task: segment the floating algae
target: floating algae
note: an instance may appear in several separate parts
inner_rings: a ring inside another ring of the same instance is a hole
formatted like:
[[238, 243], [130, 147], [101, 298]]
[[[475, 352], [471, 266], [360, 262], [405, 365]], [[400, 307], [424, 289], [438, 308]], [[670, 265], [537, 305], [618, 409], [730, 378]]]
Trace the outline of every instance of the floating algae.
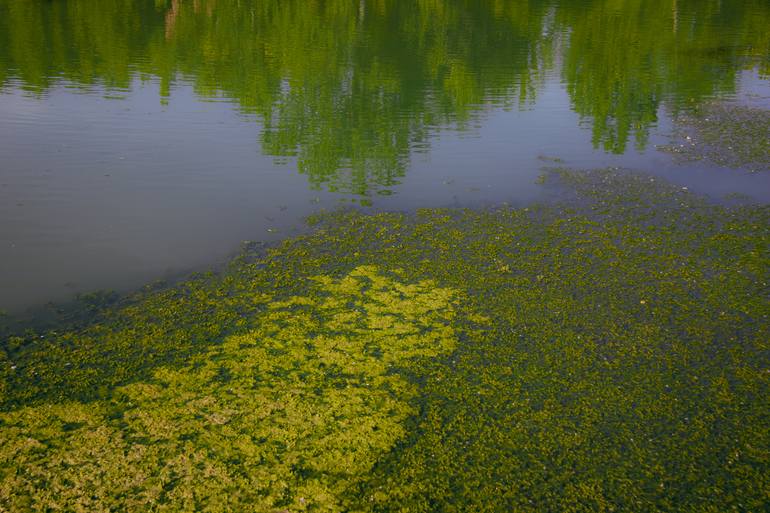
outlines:
[[733, 168], [743, 168], [753, 172], [770, 170], [770, 110], [725, 103], [712, 103], [699, 106], [694, 112], [678, 116], [673, 142], [658, 149], [674, 154], [678, 159], [683, 161], [708, 160], [720, 165]]
[[766, 206], [720, 206], [645, 175], [618, 170], [576, 171], [561, 169], [545, 174], [544, 184], [570, 191], [558, 204], [484, 210], [429, 209], [410, 214], [341, 212], [314, 217], [314, 232], [285, 241], [265, 255], [239, 257], [222, 276], [202, 276], [171, 290], [149, 293], [128, 307], [106, 312], [96, 324], [77, 332], [20, 337], [4, 345], [0, 478], [0, 510], [17, 511], [46, 504], [66, 510], [233, 511], [714, 511], [762, 511], [770, 499], [770, 267], [770, 209]]
[[117, 388], [109, 401], [40, 404], [0, 415], [0, 508], [7, 511], [69, 509], [81, 511], [198, 511], [270, 511], [284, 508], [292, 510], [337, 511], [342, 507], [337, 498], [349, 485], [364, 478], [376, 460], [404, 435], [403, 422], [417, 411], [408, 403], [417, 388], [389, 370], [395, 365], [408, 365], [410, 360], [452, 352], [456, 337], [451, 326], [455, 293], [426, 282], [405, 285], [379, 274], [374, 267], [358, 267], [340, 281], [319, 275], [313, 296], [301, 296], [270, 304], [255, 331], [231, 337], [181, 368], [159, 367], [149, 380]]

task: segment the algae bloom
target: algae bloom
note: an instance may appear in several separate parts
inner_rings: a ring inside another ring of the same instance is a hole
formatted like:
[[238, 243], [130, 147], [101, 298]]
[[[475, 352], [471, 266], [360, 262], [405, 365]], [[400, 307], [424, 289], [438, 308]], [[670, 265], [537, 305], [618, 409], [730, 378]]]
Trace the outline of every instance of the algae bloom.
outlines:
[[412, 360], [450, 353], [457, 345], [452, 322], [457, 293], [427, 281], [405, 284], [379, 273], [374, 266], [360, 266], [341, 279], [316, 276], [310, 294], [270, 303], [256, 330], [229, 338], [179, 368], [159, 367], [151, 379], [117, 388], [109, 400], [36, 405], [0, 415], [0, 510], [147, 511], [339, 511], [341, 493], [365, 477], [376, 461], [405, 435], [404, 421], [416, 412], [409, 402], [415, 396], [416, 386], [390, 370], [396, 366], [408, 366]]
[[147, 290], [105, 309], [86, 325], [7, 338], [0, 353], [0, 512], [51, 511], [466, 512], [763, 512], [770, 500], [770, 301], [770, 208], [757, 204], [721, 205], [643, 174], [614, 169], [582, 171], [555, 169], [543, 175], [543, 186], [558, 193], [559, 202], [481, 210], [427, 209], [408, 214], [340, 212], [314, 217], [312, 233], [286, 240], [266, 252], [246, 250], [219, 274], [203, 274], [165, 290]]

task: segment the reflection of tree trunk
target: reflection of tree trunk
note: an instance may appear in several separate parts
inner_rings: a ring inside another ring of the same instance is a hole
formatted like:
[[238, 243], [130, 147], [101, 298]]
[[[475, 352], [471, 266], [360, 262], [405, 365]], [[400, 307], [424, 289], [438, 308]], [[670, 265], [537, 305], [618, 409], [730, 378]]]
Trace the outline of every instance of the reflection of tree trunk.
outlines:
[[359, 8], [358, 17], [359, 24], [362, 23], [365, 16], [366, 10], [366, 0], [360, 0], [359, 4]]
[[672, 0], [672, 4], [673, 26], [673, 33], [676, 34], [678, 30], [678, 1], [676, 0]]
[[165, 19], [165, 36], [166, 40], [170, 40], [173, 36], [177, 17], [179, 13], [181, 0], [172, 0], [171, 8], [167, 13]]

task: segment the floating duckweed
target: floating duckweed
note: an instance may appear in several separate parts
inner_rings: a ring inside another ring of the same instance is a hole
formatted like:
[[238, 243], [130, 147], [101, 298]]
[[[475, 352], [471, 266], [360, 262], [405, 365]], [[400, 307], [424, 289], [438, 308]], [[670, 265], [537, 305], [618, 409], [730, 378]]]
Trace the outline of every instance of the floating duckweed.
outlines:
[[404, 421], [417, 412], [408, 402], [416, 396], [417, 387], [389, 369], [409, 365], [411, 360], [447, 354], [455, 348], [456, 336], [451, 326], [457, 294], [427, 281], [404, 285], [382, 275], [372, 266], [360, 266], [339, 281], [319, 275], [312, 296], [294, 298], [271, 304], [253, 331], [233, 336], [179, 368], [159, 367], [149, 380], [117, 388], [107, 402], [43, 404], [0, 415], [0, 511], [66, 509], [85, 511], [142, 510], [274, 511], [340, 511], [342, 492], [365, 477], [376, 461], [405, 435]]

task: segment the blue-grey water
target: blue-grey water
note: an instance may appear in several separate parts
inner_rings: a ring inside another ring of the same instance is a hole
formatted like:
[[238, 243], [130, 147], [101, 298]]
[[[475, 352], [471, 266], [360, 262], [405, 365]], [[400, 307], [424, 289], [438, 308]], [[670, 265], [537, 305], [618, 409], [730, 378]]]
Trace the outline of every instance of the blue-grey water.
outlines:
[[422, 207], [533, 202], [544, 194], [535, 182], [542, 167], [556, 164], [585, 168], [616, 166], [650, 172], [715, 198], [738, 192], [763, 202], [770, 201], [770, 175], [701, 162], [679, 163], [655, 147], [669, 142], [675, 113], [716, 100], [770, 107], [769, 52], [770, 5], [762, 1], [540, 1], [413, 3], [356, 1], [325, 3], [185, 0], [120, 2], [116, 0], [52, 2], [0, 0], [0, 309], [14, 312], [98, 289], [130, 290], [144, 283], [217, 264], [235, 252], [243, 240], [273, 241], [301, 231], [303, 217], [318, 210], [352, 205], [367, 210], [398, 210]]

